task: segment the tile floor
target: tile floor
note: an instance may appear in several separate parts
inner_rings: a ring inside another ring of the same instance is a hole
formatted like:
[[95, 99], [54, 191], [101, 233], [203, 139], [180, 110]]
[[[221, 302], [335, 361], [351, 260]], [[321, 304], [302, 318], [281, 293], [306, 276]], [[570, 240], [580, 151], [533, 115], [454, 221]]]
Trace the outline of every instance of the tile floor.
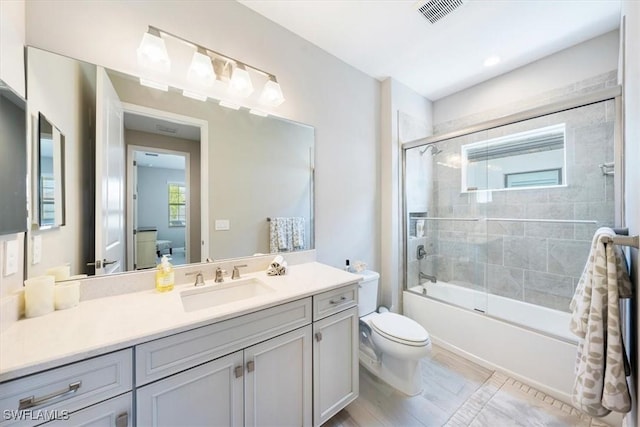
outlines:
[[431, 355], [422, 361], [423, 379], [426, 388], [420, 396], [406, 397], [370, 374], [365, 368], [360, 368], [360, 397], [328, 422], [323, 427], [422, 427], [426, 426], [471, 427], [551, 426], [556, 427], [605, 427], [606, 424], [580, 413], [571, 407], [503, 374], [489, 370], [439, 347], [434, 346]]

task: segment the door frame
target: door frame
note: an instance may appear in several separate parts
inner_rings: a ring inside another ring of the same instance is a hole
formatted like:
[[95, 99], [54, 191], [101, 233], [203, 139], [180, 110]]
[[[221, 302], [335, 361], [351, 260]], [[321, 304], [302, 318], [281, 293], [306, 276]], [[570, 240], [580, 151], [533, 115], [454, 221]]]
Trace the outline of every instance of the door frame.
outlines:
[[[201, 231], [200, 239], [201, 249], [201, 261], [205, 261], [209, 255], [209, 205], [208, 201], [209, 187], [208, 159], [209, 137], [209, 123], [205, 120], [139, 105], [130, 103], [122, 102], [124, 113], [134, 114], [197, 127], [200, 127], [200, 171], [201, 225], [200, 223]], [[132, 206], [128, 203], [126, 204], [127, 216], [127, 236], [133, 236], [133, 217]], [[133, 257], [132, 249], [128, 246], [133, 246], [133, 239], [127, 238], [127, 253]], [[127, 194], [127, 200], [131, 200], [129, 194]], [[129, 258], [127, 255], [127, 264], [129, 264]], [[127, 192], [129, 188], [129, 183], [127, 183]]]
[[[190, 163], [190, 153], [181, 151], [150, 147], [139, 145], [127, 145], [126, 162], [127, 166], [126, 177], [126, 214], [127, 252], [126, 256], [127, 264], [127, 271], [134, 271], [136, 246], [135, 243], [135, 227], [137, 210], [133, 208], [136, 203], [133, 197], [137, 192], [133, 185], [137, 183], [137, 174], [134, 168], [135, 152], [151, 152], [161, 154], [167, 154], [185, 157], [185, 167], [184, 171], [185, 175], [186, 197], [186, 218], [189, 219], [191, 210], [191, 183], [190, 174], [191, 170]], [[188, 219], [184, 230], [185, 236], [185, 263], [189, 263], [191, 222]]]

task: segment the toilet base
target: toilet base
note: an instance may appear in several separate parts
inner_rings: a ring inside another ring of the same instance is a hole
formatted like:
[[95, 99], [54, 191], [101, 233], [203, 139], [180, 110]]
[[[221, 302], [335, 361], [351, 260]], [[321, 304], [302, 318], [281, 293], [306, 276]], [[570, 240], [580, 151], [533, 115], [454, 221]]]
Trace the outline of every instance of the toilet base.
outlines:
[[420, 360], [399, 360], [383, 354], [381, 361], [376, 360], [364, 351], [360, 351], [359, 356], [360, 364], [375, 376], [382, 380], [395, 389], [409, 396], [415, 396], [421, 394], [423, 390]]

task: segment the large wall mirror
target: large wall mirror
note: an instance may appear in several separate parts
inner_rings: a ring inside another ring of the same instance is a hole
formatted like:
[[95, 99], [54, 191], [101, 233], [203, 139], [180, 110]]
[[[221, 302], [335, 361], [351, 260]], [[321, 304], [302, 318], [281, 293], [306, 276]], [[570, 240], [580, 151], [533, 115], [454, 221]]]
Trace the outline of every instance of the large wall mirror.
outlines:
[[[178, 91], [163, 91], [141, 86], [136, 78], [29, 46], [27, 53], [28, 116], [31, 123], [29, 141], [34, 145], [40, 142], [35, 124], [42, 115], [55, 128], [64, 129], [64, 148], [61, 159], [66, 170], [61, 184], [66, 193], [64, 226], [47, 230], [32, 226], [27, 241], [27, 276], [43, 274], [52, 266], [69, 265], [72, 274], [106, 274], [154, 267], [162, 255], [170, 255], [176, 265], [199, 262], [208, 258], [217, 260], [270, 252], [270, 218], [294, 218], [303, 228], [303, 245], [292, 249], [312, 249], [314, 244], [314, 128], [278, 118], [253, 115], [247, 109], [231, 110], [210, 101], [204, 102], [185, 97]], [[33, 258], [34, 241], [41, 246], [41, 259]], [[31, 212], [31, 223], [37, 224], [37, 215]]]

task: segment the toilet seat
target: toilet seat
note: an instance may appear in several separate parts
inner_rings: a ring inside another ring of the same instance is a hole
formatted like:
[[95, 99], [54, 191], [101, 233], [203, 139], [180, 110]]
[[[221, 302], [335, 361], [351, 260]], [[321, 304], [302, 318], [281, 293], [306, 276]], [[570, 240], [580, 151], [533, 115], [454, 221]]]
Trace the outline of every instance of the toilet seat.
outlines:
[[430, 340], [428, 332], [419, 324], [413, 320], [404, 316], [395, 313], [387, 312], [372, 317], [370, 321], [371, 327], [379, 334], [383, 337], [392, 341], [402, 344], [417, 347], [422, 347], [430, 344]]

